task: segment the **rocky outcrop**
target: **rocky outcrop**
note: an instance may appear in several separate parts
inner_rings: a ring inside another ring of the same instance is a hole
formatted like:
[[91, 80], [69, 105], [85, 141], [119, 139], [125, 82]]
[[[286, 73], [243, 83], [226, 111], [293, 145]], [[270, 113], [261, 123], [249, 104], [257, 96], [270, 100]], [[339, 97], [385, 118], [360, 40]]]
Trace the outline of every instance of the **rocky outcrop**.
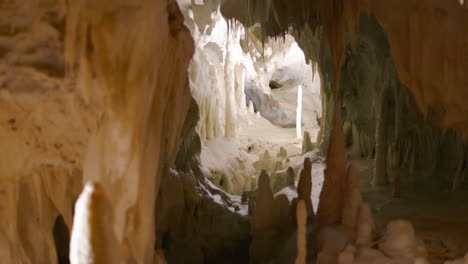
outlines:
[[286, 112], [283, 110], [277, 108], [279, 107], [276, 103], [276, 108], [272, 97], [261, 90], [257, 88], [251, 83], [246, 83], [245, 88], [245, 92], [248, 98], [253, 104], [255, 109], [259, 112], [261, 116], [268, 120], [272, 123], [278, 126], [286, 128], [295, 127], [296, 125], [296, 120], [294, 117], [294, 113]]
[[252, 218], [252, 240], [249, 251], [250, 263], [267, 263], [277, 258], [287, 239], [293, 231], [294, 226], [291, 207], [287, 197], [284, 195], [273, 196], [273, 193], [270, 187], [269, 176], [267, 172], [263, 170], [259, 178], [258, 192], [254, 212]]

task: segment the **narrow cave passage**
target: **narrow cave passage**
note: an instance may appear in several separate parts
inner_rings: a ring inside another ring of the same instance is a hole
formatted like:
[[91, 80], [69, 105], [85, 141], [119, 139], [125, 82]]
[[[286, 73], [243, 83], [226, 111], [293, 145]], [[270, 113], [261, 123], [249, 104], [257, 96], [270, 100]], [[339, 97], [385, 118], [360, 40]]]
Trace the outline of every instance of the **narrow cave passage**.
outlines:
[[[249, 223], [251, 229], [236, 229], [238, 239], [244, 232], [248, 246], [235, 254], [246, 256], [252, 264], [268, 258], [287, 264], [295, 253], [296, 248], [271, 255], [264, 250], [286, 250], [295, 234], [295, 217], [280, 217], [260, 228], [281, 228], [266, 237], [257, 230], [258, 221], [269, 221], [262, 217], [273, 217], [275, 209], [257, 209], [258, 206], [278, 207], [289, 212], [289, 205], [295, 210], [296, 196], [303, 200], [304, 181], [299, 185], [300, 178], [307, 167], [311, 173], [311, 190], [307, 190], [314, 213], [308, 216], [309, 228], [313, 230], [308, 236], [308, 258], [319, 259], [320, 248], [315, 248], [317, 227], [311, 219], [317, 210], [324, 177], [325, 159], [329, 145], [334, 111], [332, 70], [330, 64], [331, 56], [321, 48], [322, 34], [305, 29], [302, 33], [293, 30], [281, 37], [265, 37], [264, 24], [259, 23], [246, 27], [236, 19], [226, 19], [217, 7], [208, 4], [180, 3], [185, 22], [194, 38], [196, 49], [189, 70], [190, 89], [199, 109], [199, 120], [195, 130], [200, 137], [200, 176], [207, 179], [206, 193], [217, 205], [230, 211], [232, 219], [220, 225], [228, 228], [239, 216]], [[468, 249], [468, 222], [465, 157], [467, 150], [458, 132], [443, 133], [414, 108], [414, 97], [404, 85], [399, 82], [390, 53], [387, 36], [373, 16], [362, 15], [353, 48], [348, 42], [341, 72], [339, 99], [340, 126], [344, 137], [344, 151], [349, 164], [353, 163], [357, 177], [356, 186], [369, 206], [367, 216], [361, 208], [360, 216], [368, 231], [357, 230], [357, 245], [363, 245], [363, 241], [388, 238], [389, 242], [373, 248], [384, 252], [414, 245], [414, 254], [433, 263], [442, 263], [446, 260], [461, 257]], [[302, 89], [302, 114], [299, 131], [296, 117], [300, 89]], [[335, 230], [337, 237], [329, 239], [335, 243], [348, 235]], [[212, 255], [204, 253], [205, 260], [215, 261], [219, 256]], [[312, 161], [311, 169], [303, 162], [306, 157]], [[364, 254], [360, 263], [371, 263]], [[356, 197], [352, 196], [343, 201], [353, 203]], [[231, 243], [231, 253], [240, 248]], [[196, 214], [204, 213], [199, 207], [195, 207]], [[429, 149], [433, 154], [417, 154]], [[443, 213], [445, 220], [434, 217]], [[443, 155], [452, 156], [453, 163]], [[336, 263], [329, 259], [323, 263]], [[277, 241], [278, 245], [273, 246], [271, 241]], [[413, 227], [418, 235], [413, 237]], [[434, 167], [428, 170], [427, 163]], [[396, 242], [399, 238], [407, 242]], [[372, 258], [380, 259], [378, 254]]]
[[[205, 177], [221, 189], [231, 194], [240, 195], [257, 189], [258, 176], [262, 170], [266, 170], [272, 177], [272, 186], [275, 193], [293, 183], [286, 183], [286, 172], [289, 166], [297, 174], [306, 154], [317, 147], [316, 142], [322, 110], [320, 90], [320, 79], [311, 62], [307, 64], [304, 54], [293, 37], [288, 34], [284, 38], [270, 39], [261, 44], [259, 27], [246, 28], [237, 21], [224, 19], [219, 11], [212, 11], [210, 20], [202, 22], [201, 16], [207, 16], [205, 9], [186, 9], [186, 22], [194, 38], [196, 49], [189, 69], [190, 85], [191, 91], [199, 108], [199, 119], [196, 129], [202, 141], [201, 164], [205, 170]], [[308, 153], [309, 157], [318, 161], [317, 153]], [[297, 183], [298, 177], [293, 177]]]

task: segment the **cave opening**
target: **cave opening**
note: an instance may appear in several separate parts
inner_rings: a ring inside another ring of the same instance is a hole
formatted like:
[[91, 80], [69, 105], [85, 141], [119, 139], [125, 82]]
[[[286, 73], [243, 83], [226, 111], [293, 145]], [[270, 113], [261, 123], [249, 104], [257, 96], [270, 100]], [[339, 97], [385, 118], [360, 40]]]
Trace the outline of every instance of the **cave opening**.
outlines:
[[[265, 204], [290, 203], [294, 209], [298, 198], [302, 200], [300, 179], [311, 160], [311, 187], [309, 191], [312, 211], [317, 212], [324, 177], [325, 159], [329, 147], [334, 111], [339, 111], [346, 158], [358, 173], [356, 185], [369, 207], [369, 214], [373, 214], [371, 238], [382, 235], [390, 228], [387, 223], [395, 223], [395, 232], [417, 232], [421, 243], [413, 242], [425, 249], [415, 254], [429, 258], [431, 263], [441, 263], [446, 259], [462, 256], [468, 249], [465, 237], [468, 233], [466, 206], [466, 157], [467, 149], [460, 132], [450, 130], [446, 132], [436, 126], [429, 117], [419, 112], [414, 96], [405, 84], [400, 82], [392, 57], [388, 37], [379, 22], [372, 15], [362, 14], [354, 38], [346, 40], [345, 54], [340, 73], [339, 107], [334, 110], [332, 56], [323, 45], [323, 29], [313, 30], [307, 28], [297, 31], [291, 28], [279, 38], [275, 33], [268, 37], [271, 24], [246, 22], [245, 17], [226, 19], [216, 5], [194, 3], [190, 6], [180, 4], [195, 43], [195, 53], [189, 68], [189, 81], [192, 94], [199, 107], [199, 120], [196, 130], [200, 136], [200, 164], [203, 176], [209, 180], [210, 196], [218, 203], [231, 209], [232, 213], [251, 216], [249, 236], [249, 259], [255, 263], [264, 252], [259, 247], [276, 248], [255, 235], [256, 207], [264, 192], [273, 194], [274, 199]], [[297, 110], [299, 89], [303, 89], [303, 106], [302, 129], [297, 133]], [[282, 113], [288, 118], [279, 120], [266, 113], [265, 105], [276, 110], [291, 110], [292, 114]], [[446, 214], [449, 223], [440, 234], [433, 231], [442, 228], [437, 215]], [[277, 231], [270, 239], [280, 241], [291, 231]], [[261, 175], [267, 175], [270, 191], [261, 190]], [[287, 61], [294, 57], [287, 53], [298, 53], [301, 63]], [[397, 219], [404, 219], [413, 223], [401, 222]], [[274, 255], [280, 259], [286, 256]]]
[[[200, 158], [205, 176], [211, 183], [228, 193], [240, 196], [257, 190], [258, 177], [263, 169], [271, 175], [271, 184], [275, 193], [285, 188], [297, 186], [298, 172], [306, 156], [320, 164], [316, 142], [319, 129], [322, 109], [320, 88], [320, 78], [314, 62], [306, 60], [304, 53], [292, 35], [287, 33], [284, 37], [261, 39], [261, 28], [259, 24], [246, 28], [236, 19], [226, 20], [219, 9], [210, 9], [209, 5], [193, 5], [182, 9], [186, 24], [191, 32], [195, 45], [195, 53], [189, 67], [189, 81], [191, 92], [199, 107], [199, 119], [196, 129], [201, 139], [202, 147]], [[293, 182], [288, 182], [287, 172], [289, 167], [294, 171]]]

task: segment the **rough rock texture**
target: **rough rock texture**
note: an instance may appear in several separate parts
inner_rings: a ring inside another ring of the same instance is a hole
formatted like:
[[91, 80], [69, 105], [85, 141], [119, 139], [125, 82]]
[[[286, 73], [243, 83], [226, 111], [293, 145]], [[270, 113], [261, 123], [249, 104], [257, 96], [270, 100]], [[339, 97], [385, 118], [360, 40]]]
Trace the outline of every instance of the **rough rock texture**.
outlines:
[[344, 196], [343, 194], [344, 199], [341, 223], [346, 226], [352, 229], [356, 230], [356, 225], [358, 222], [358, 217], [359, 209], [362, 203], [362, 198], [357, 186], [356, 171], [355, 167], [352, 164], [348, 166], [346, 178], [345, 183]]
[[421, 241], [417, 241], [415, 236], [415, 232], [412, 226], [409, 222], [402, 220], [396, 220], [391, 222], [387, 225], [386, 232], [383, 237], [378, 246], [380, 250], [390, 257], [395, 258], [409, 259], [413, 259], [417, 257], [427, 257], [427, 253]]
[[307, 131], [305, 131], [302, 143], [302, 153], [305, 153], [310, 151], [314, 149], [314, 146], [312, 142], [311, 141], [310, 133]]
[[[122, 255], [118, 262], [148, 263], [154, 259], [154, 209], [160, 176], [159, 169], [172, 162], [177, 151], [180, 131], [189, 105], [190, 94], [186, 84], [186, 70], [193, 51], [193, 42], [174, 1], [122, 1], [118, 3], [85, 1], [62, 2], [54, 1], [1, 1], [0, 51], [1, 123], [0, 133], [3, 146], [1, 192], [2, 199], [0, 240], [3, 263], [56, 263], [58, 254], [54, 242], [53, 229], [65, 232], [72, 229], [73, 206], [85, 182], [92, 180], [99, 183], [110, 202], [107, 209], [94, 212], [98, 218], [110, 217], [114, 221], [106, 223], [109, 228], [93, 235], [115, 240], [116, 247], [108, 246]], [[67, 228], [54, 228], [60, 214]], [[86, 259], [78, 260], [79, 256], [73, 255], [75, 263], [89, 263]], [[85, 248], [90, 237], [82, 237], [81, 243]], [[120, 12], [122, 5], [129, 12]]]
[[111, 229], [113, 225], [112, 210], [109, 200], [99, 183], [88, 182], [85, 186], [83, 191], [80, 195], [75, 205], [75, 212], [73, 222], [73, 226], [72, 235], [70, 241], [70, 262], [74, 264], [99, 263], [113, 263], [118, 262], [125, 257], [121, 251], [116, 251], [115, 248], [118, 248], [115, 237]]
[[249, 251], [250, 263], [267, 263], [277, 258], [281, 251], [287, 238], [292, 234], [294, 223], [292, 216], [293, 212], [288, 199], [285, 195], [279, 195], [274, 198], [269, 181], [269, 175], [263, 170], [259, 178], [258, 192], [254, 212], [252, 218], [252, 240]]
[[155, 211], [156, 219], [156, 247], [164, 250], [168, 263], [217, 263], [221, 262], [230, 263], [246, 262], [248, 257], [248, 247], [250, 240], [250, 217], [246, 215], [246, 210], [239, 200], [234, 200], [229, 196], [209, 183], [202, 171], [199, 156], [201, 148], [201, 141], [195, 129], [199, 115], [198, 106], [193, 99], [183, 127], [181, 137], [181, 142], [174, 167], [168, 170], [162, 178]]
[[305, 204], [303, 200], [299, 200], [297, 203], [296, 210], [297, 232], [297, 258], [296, 256], [295, 264], [305, 264], [306, 262], [306, 236], [307, 214], [307, 210]]
[[312, 183], [312, 177], [311, 173], [312, 171], [311, 162], [309, 158], [305, 158], [304, 161], [303, 168], [300, 173], [300, 177], [297, 186], [298, 200], [302, 200], [305, 204], [307, 211], [307, 218], [311, 221], [313, 220], [314, 216], [314, 212], [311, 199]]
[[343, 179], [345, 178], [346, 170], [346, 164], [344, 142], [338, 114], [335, 111], [333, 126], [331, 132], [331, 139], [327, 155], [324, 185], [320, 194], [320, 201], [318, 209], [318, 216], [319, 226], [338, 224], [341, 220], [341, 210], [343, 202], [343, 190], [344, 184]]
[[[180, 141], [191, 99], [186, 71], [194, 46], [175, 1], [122, 0], [118, 1], [0, 1], [0, 138], [3, 149], [0, 166], [0, 252], [3, 263], [57, 263], [57, 256], [64, 256], [65, 247], [57, 245], [59, 234], [72, 228], [72, 240], [79, 239], [79, 249], [73, 242], [71, 249], [72, 263], [150, 263], [157, 259], [165, 262], [159, 246], [166, 250], [168, 259], [185, 262], [188, 255], [196, 262], [215, 261], [218, 253], [232, 250], [245, 243], [246, 219], [236, 212], [235, 204], [222, 192], [199, 179], [198, 166], [185, 167], [187, 159], [180, 156], [176, 171], [170, 169], [182, 149], [181, 155], [197, 159], [192, 147], [200, 142], [193, 133], [188, 133], [190, 144]], [[318, 214], [322, 225], [342, 225], [345, 188], [346, 163], [340, 117], [350, 119], [340, 106], [347, 104], [343, 92], [356, 93], [342, 83], [348, 78], [359, 84], [359, 75], [346, 75], [346, 67], [352, 68], [352, 54], [357, 59], [364, 59], [364, 69], [386, 72], [393, 71], [388, 55], [372, 61], [374, 55], [389, 53], [394, 63], [395, 76], [381, 76], [372, 81], [394, 87], [395, 107], [395, 153], [391, 161], [403, 163], [413, 170], [434, 160], [442, 159], [453, 187], [459, 186], [466, 171], [467, 154], [460, 134], [453, 132], [441, 133], [422, 118], [426, 117], [444, 128], [453, 128], [468, 133], [466, 34], [468, 28], [466, 2], [426, 0], [303, 1], [291, 3], [283, 1], [257, 1], [249, 8], [250, 1], [224, 1], [223, 10], [246, 10], [247, 14], [235, 15], [244, 23], [262, 23], [262, 36], [280, 34], [292, 24], [304, 38], [301, 44], [318, 63], [325, 81], [324, 98], [323, 139], [331, 126], [331, 135], [327, 160], [327, 174]], [[291, 209], [286, 196], [273, 197], [267, 175], [261, 173], [259, 194], [252, 227], [253, 242], [250, 246], [252, 263], [274, 259], [292, 232]], [[362, 203], [358, 210], [356, 263], [392, 263], [394, 259], [373, 248], [372, 218], [368, 206]], [[374, 15], [388, 38], [389, 49], [377, 50], [379, 38], [361, 42], [352, 49], [357, 42], [350, 41], [348, 51], [346, 35], [355, 40], [367, 35], [357, 32], [377, 23], [362, 21], [357, 28], [361, 10]], [[325, 250], [321, 256], [339, 259], [337, 248], [343, 248], [350, 255], [354, 250], [342, 244], [344, 235], [332, 228], [331, 250]], [[224, 136], [235, 136], [233, 96], [225, 98]], [[380, 247], [393, 256], [401, 256], [387, 242], [400, 239], [390, 234]], [[83, 191], [73, 217], [73, 205], [86, 182], [95, 182]], [[359, 143], [368, 150], [376, 131]], [[232, 68], [225, 68], [225, 81], [234, 82]], [[412, 241], [411, 228], [404, 224], [405, 241]], [[225, 90], [230, 94], [244, 83], [239, 82]], [[196, 22], [199, 29], [209, 22], [207, 17]], [[180, 196], [175, 196], [161, 188], [161, 184]], [[226, 56], [227, 65], [234, 65], [232, 57]], [[97, 248], [93, 242], [108, 240]], [[232, 240], [236, 240], [235, 245], [219, 243]], [[217, 52], [209, 45], [206, 52]], [[229, 227], [239, 232], [226, 233]], [[416, 113], [413, 102], [423, 114]]]
[[247, 83], [245, 86], [245, 92], [247, 96], [253, 103], [255, 109], [259, 112], [261, 116], [265, 118], [275, 125], [286, 128], [292, 127], [296, 127], [296, 118], [294, 117], [294, 113], [286, 112], [277, 108], [280, 106], [274, 107], [275, 103], [271, 101], [274, 100], [271, 96], [265, 93], [260, 89], [255, 87], [252, 83]]
[[[293, 34], [308, 58], [316, 61], [322, 82], [323, 115], [319, 137], [322, 151], [327, 152], [328, 137], [333, 118], [334, 104], [333, 91], [339, 87], [341, 120], [345, 123], [351, 122], [353, 143], [359, 146], [359, 156], [374, 156], [378, 112], [371, 109], [380, 109], [380, 97], [384, 88], [389, 90], [389, 118], [387, 128], [388, 142], [388, 168], [403, 168], [412, 172], [416, 170], [425, 171], [424, 175], [435, 175], [437, 171], [449, 170], [450, 179], [440, 179], [447, 185], [460, 187], [459, 179], [466, 177], [466, 170], [459, 170], [461, 164], [466, 164], [466, 146], [462, 145], [461, 135], [452, 132], [444, 133], [445, 129], [455, 129], [467, 135], [466, 114], [468, 109], [463, 102], [467, 96], [466, 84], [467, 54], [464, 49], [468, 27], [466, 9], [456, 1], [441, 2], [429, 0], [423, 2], [415, 1], [398, 1], [390, 3], [383, 0], [349, 1], [315, 1], [286, 3], [282, 1], [237, 1], [235, 10], [232, 1], [224, 2], [221, 10], [226, 17], [235, 17], [246, 25], [261, 23], [264, 36], [275, 36], [281, 34], [291, 26], [295, 29], [288, 31]], [[433, 56], [434, 50], [438, 50], [437, 55]], [[303, 14], [297, 17], [296, 12]]]
[[[79, 90], [87, 101], [105, 107], [100, 114], [97, 128], [89, 139], [83, 171], [83, 181], [98, 181], [111, 202], [113, 222], [112, 229], [116, 239], [116, 243], [123, 253], [122, 261], [148, 262], [153, 260], [155, 235], [154, 230], [154, 210], [162, 169], [175, 161], [182, 128], [191, 98], [187, 83], [186, 70], [194, 48], [190, 34], [183, 24], [183, 17], [175, 1], [161, 2], [154, 3], [143, 1], [123, 1], [119, 5], [101, 2], [91, 4], [87, 2], [74, 2], [70, 4], [67, 18], [66, 57], [70, 65], [80, 65], [69, 69], [71, 76], [76, 75]], [[129, 12], [118, 12], [124, 6]]]

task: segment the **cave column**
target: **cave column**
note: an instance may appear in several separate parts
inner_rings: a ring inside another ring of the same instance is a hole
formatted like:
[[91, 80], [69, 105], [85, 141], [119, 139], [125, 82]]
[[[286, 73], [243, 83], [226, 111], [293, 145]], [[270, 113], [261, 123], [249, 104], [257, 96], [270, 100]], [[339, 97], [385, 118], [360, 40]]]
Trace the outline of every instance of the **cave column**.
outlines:
[[388, 102], [387, 97], [388, 89], [385, 88], [382, 92], [382, 100], [380, 106], [380, 110], [377, 118], [376, 139], [375, 169], [374, 174], [373, 185], [384, 185], [388, 183], [387, 168], [387, 155], [388, 141], [387, 132], [389, 115]]

